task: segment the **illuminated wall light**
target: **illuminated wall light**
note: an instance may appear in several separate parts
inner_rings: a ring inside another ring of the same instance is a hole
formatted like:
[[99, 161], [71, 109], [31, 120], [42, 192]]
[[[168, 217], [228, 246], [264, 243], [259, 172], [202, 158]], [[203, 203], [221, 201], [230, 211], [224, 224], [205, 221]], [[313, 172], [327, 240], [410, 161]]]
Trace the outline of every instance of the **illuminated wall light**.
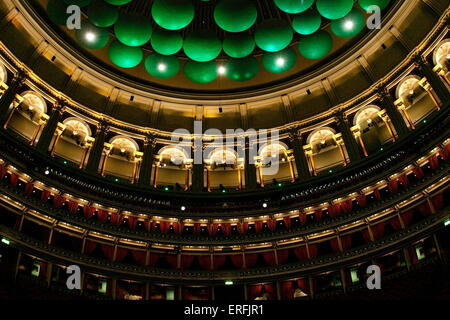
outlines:
[[349, 20], [345, 22], [344, 27], [347, 30], [352, 30], [354, 27], [354, 22], [351, 20]]
[[226, 72], [226, 68], [223, 66], [219, 66], [218, 68], [218, 72], [220, 75], [224, 75]]
[[85, 39], [90, 42], [94, 42], [96, 39], [96, 35], [92, 32], [87, 32], [85, 35]]
[[158, 64], [157, 69], [158, 67], [158, 71], [163, 72], [167, 70], [167, 65], [163, 63], [159, 63], [161, 64]]
[[450, 224], [450, 219], [446, 219], [448, 220], [444, 221], [444, 226], [449, 226]]
[[10, 245], [10, 241], [6, 238], [2, 238], [1, 241], [3, 244]]
[[267, 208], [268, 204], [267, 206], [267, 203], [263, 203], [262, 207], [263, 205], [263, 208]]
[[181, 211], [185, 211], [186, 209], [186, 207], [185, 206], [181, 206]]
[[276, 62], [275, 62], [278, 67], [284, 67], [286, 62], [286, 60], [282, 57], [280, 57], [276, 59]]

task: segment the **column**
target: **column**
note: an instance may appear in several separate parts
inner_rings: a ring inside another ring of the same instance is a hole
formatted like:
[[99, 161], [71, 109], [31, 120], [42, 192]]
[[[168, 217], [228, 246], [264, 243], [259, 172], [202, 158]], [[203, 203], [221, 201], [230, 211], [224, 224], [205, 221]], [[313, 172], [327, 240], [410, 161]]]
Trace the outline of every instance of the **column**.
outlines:
[[56, 136], [52, 144], [51, 151], [50, 150], [50, 154], [53, 158], [56, 148], [57, 144], [66, 127], [64, 124], [58, 122], [56, 130], [55, 129]]
[[352, 133], [348, 122], [348, 118], [342, 112], [338, 112], [335, 119], [339, 130], [342, 135], [343, 140], [351, 162], [357, 161], [361, 159], [360, 149]]
[[88, 161], [86, 167], [86, 171], [93, 173], [97, 173], [99, 166], [107, 133], [108, 133], [109, 127], [108, 128], [105, 122], [104, 124], [100, 124], [97, 128], [95, 139], [93, 146], [90, 151]]
[[185, 177], [185, 185], [184, 189], [186, 192], [189, 188], [190, 184], [190, 174], [191, 166], [190, 164], [186, 164], [185, 167], [186, 172]]
[[113, 148], [113, 145], [108, 143], [104, 143], [104, 146], [102, 151], [103, 157], [103, 159], [101, 167], [101, 176], [104, 176], [105, 174], [106, 169], [107, 161], [111, 152]]
[[138, 185], [143, 186], [150, 186], [151, 182], [152, 167], [154, 160], [154, 151], [156, 144], [156, 140], [150, 135], [146, 137], [144, 142], [143, 155], [141, 167], [138, 181]]
[[59, 101], [55, 104], [54, 109], [46, 125], [42, 131], [41, 135], [36, 145], [37, 150], [44, 152], [48, 151], [54, 135], [58, 127], [58, 125], [62, 117], [64, 110], [64, 101]]
[[79, 167], [80, 169], [84, 168], [84, 166], [87, 155], [91, 149], [95, 141], [95, 139], [91, 137], [87, 137], [86, 140], [84, 147], [84, 149], [80, 163]]
[[436, 94], [438, 98], [441, 102], [443, 104], [447, 103], [450, 99], [450, 95], [449, 91], [446, 86], [441, 80], [438, 74], [433, 71], [433, 67], [429, 64], [421, 54], [417, 54], [413, 56], [413, 61], [420, 71], [426, 78], [430, 84]]
[[252, 158], [257, 155], [256, 148], [256, 142], [255, 140], [253, 144], [251, 139], [246, 138], [245, 147], [245, 160], [244, 169], [245, 181], [246, 189], [249, 190], [255, 190], [257, 185], [256, 172], [255, 160], [249, 158], [253, 157]]
[[[203, 157], [198, 157], [202, 159], [201, 163], [193, 163], [192, 185], [192, 190], [195, 192], [201, 192], [203, 191], [204, 183], [204, 170]], [[194, 154], [197, 153], [198, 152], [203, 153], [203, 149], [202, 144], [199, 140], [198, 143], [194, 144]], [[194, 156], [194, 160], [196, 159], [195, 154]]]
[[302, 144], [303, 144], [301, 133], [294, 129], [289, 135], [290, 142], [294, 151], [294, 158], [296, 166], [299, 179], [302, 180], [306, 179], [310, 177], [310, 173], [306, 156], [303, 150]]
[[385, 110], [395, 129], [397, 134], [400, 138], [407, 135], [409, 132], [409, 130], [403, 119], [402, 115], [399, 112], [394, 103], [393, 99], [387, 90], [384, 86], [380, 86], [377, 88], [378, 96], [382, 106]]
[[26, 74], [24, 70], [19, 70], [12, 80], [11, 83], [5, 93], [0, 99], [0, 118], [2, 125], [6, 120], [6, 119], [10, 113], [9, 110], [10, 106], [14, 101], [18, 92], [21, 88], [26, 79]]

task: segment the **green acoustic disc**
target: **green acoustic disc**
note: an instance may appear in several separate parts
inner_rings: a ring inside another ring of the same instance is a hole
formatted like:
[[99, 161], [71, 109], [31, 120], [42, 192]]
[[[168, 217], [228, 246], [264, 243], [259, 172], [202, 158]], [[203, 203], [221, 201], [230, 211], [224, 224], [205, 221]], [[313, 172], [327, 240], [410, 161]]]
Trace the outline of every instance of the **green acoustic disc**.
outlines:
[[64, 0], [65, 3], [69, 5], [76, 5], [80, 7], [84, 7], [90, 4], [92, 0]]
[[240, 33], [228, 34], [225, 38], [223, 42], [223, 49], [225, 53], [229, 56], [233, 58], [243, 58], [249, 55], [254, 51], [255, 47], [255, 42], [253, 37], [249, 33]]
[[360, 7], [366, 11], [368, 11], [368, 8], [373, 5], [379, 6], [378, 7], [382, 10], [384, 9], [389, 5], [390, 1], [391, 0], [358, 0]]
[[293, 29], [298, 33], [302, 35], [310, 35], [318, 31], [321, 25], [322, 21], [321, 15], [315, 11], [310, 10], [308, 11], [297, 15], [293, 18], [292, 23]]
[[218, 75], [217, 64], [215, 61], [207, 62], [202, 63], [189, 60], [184, 66], [184, 73], [187, 78], [193, 82], [203, 84], [209, 83], [215, 80]]
[[138, 14], [123, 14], [114, 26], [114, 31], [116, 36], [119, 41], [128, 46], [142, 46], [150, 40], [152, 33], [152, 28], [151, 24], [149, 20], [143, 16]]
[[282, 73], [287, 71], [294, 67], [297, 61], [297, 53], [291, 48], [289, 47], [279, 52], [273, 53], [268, 53], [264, 55], [262, 59], [262, 63], [265, 69], [270, 72], [275, 73]]
[[143, 58], [143, 52], [142, 48], [138, 47], [131, 47], [124, 45], [118, 41], [115, 41], [110, 44], [108, 51], [108, 54], [111, 62], [118, 66], [122, 68], [131, 68], [135, 67], [140, 64]]
[[154, 50], [158, 53], [164, 55], [170, 55], [175, 54], [180, 51], [183, 45], [183, 40], [180, 34], [176, 31], [170, 31], [163, 29], [159, 29], [154, 31], [151, 39], [151, 44]]
[[257, 12], [256, 7], [253, 1], [247, 0], [220, 0], [216, 6], [214, 12], [214, 18], [218, 26], [224, 30], [230, 32], [241, 32], [247, 30], [253, 26], [256, 21], [257, 17]]
[[315, 35], [306, 36], [301, 39], [298, 44], [298, 48], [301, 55], [308, 59], [314, 60], [319, 59], [327, 55], [331, 50], [333, 46], [333, 40], [331, 36], [328, 32], [320, 30]]
[[48, 4], [47, 5], [46, 10], [50, 20], [54, 23], [58, 25], [67, 25], [67, 21], [70, 15], [66, 13], [66, 12], [68, 5], [62, 0], [49, 0]]
[[353, 8], [351, 12], [344, 17], [340, 19], [332, 21], [330, 26], [333, 33], [337, 36], [343, 38], [347, 38], [355, 36], [361, 32], [365, 25], [365, 18], [363, 13], [357, 8]]
[[328, 19], [334, 20], [335, 19], [339, 19], [343, 17], [349, 13], [353, 7], [354, 1], [352, 0], [317, 0], [316, 5], [317, 9], [322, 16]]
[[293, 38], [293, 32], [290, 26], [287, 21], [275, 19], [271, 19], [265, 21], [256, 27], [255, 35], [255, 41], [257, 46], [263, 50], [269, 52], [276, 52], [282, 50], [288, 46], [291, 42]]
[[106, 3], [102, 0], [95, 0], [88, 6], [88, 17], [91, 22], [97, 27], [106, 28], [111, 26], [115, 24], [119, 17], [119, 12], [118, 7]]
[[145, 67], [148, 73], [152, 76], [157, 78], [166, 79], [170, 78], [174, 76], [179, 72], [180, 68], [180, 62], [176, 56], [168, 56], [160, 55], [155, 53], [151, 53], [145, 60]]
[[118, 6], [127, 4], [131, 2], [133, 0], [103, 0], [106, 2], [112, 5], [114, 5]]
[[216, 58], [220, 53], [222, 49], [222, 44], [216, 34], [209, 31], [204, 30], [200, 31], [195, 31], [189, 34], [184, 40], [183, 49], [186, 55], [191, 59], [198, 62], [205, 62], [210, 61]]
[[100, 49], [104, 47], [108, 44], [110, 37], [109, 31], [105, 29], [98, 28], [86, 20], [81, 22], [81, 28], [75, 31], [75, 35], [77, 40], [83, 47], [94, 50]]
[[195, 13], [194, 7], [191, 0], [155, 0], [152, 7], [152, 14], [153, 18], [157, 24], [163, 28], [170, 30], [178, 30], [183, 28], [189, 25], [192, 21], [194, 17]]
[[279, 9], [287, 13], [293, 14], [297, 14], [303, 12], [307, 10], [313, 5], [314, 1], [315, 0], [274, 0], [275, 3]]
[[258, 74], [259, 70], [259, 64], [257, 60], [253, 57], [249, 57], [241, 59], [234, 59], [228, 60], [225, 64], [225, 73], [228, 78], [232, 80], [242, 82], [250, 80]]

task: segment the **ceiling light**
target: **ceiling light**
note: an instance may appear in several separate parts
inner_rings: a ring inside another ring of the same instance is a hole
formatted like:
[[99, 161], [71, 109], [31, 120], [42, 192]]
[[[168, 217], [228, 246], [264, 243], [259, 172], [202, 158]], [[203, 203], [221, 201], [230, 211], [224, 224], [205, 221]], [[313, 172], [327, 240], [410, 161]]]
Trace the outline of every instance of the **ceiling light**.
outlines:
[[410, 90], [409, 93], [411, 96], [414, 95], [414, 90]]
[[47, 169], [47, 170], [44, 171], [44, 174], [47, 175], [51, 172]]
[[125, 151], [125, 148], [121, 148], [120, 152], [121, 150], [121, 153], [125, 153], [126, 149]]
[[262, 207], [263, 205], [263, 208], [267, 208], [268, 204], [267, 206], [267, 203], [263, 203]]
[[31, 111], [35, 108], [33, 106], [29, 106], [29, 110]]
[[325, 145], [326, 143], [325, 139], [324, 141], [323, 139], [321, 142], [322, 145]]
[[167, 65], [163, 63], [159, 63], [161, 64], [158, 64], [157, 69], [158, 67], [158, 71], [163, 72], [167, 70]]
[[372, 123], [372, 119], [367, 119], [367, 123], [370, 124]]
[[96, 37], [96, 35], [92, 32], [87, 32], [85, 35], [85, 39], [90, 42], [91, 42], [95, 41]]
[[74, 130], [76, 131], [73, 131], [73, 135], [76, 136], [78, 135], [78, 131]]
[[346, 21], [344, 24], [344, 28], [347, 30], [352, 30], [354, 27], [354, 22], [350, 20]]
[[220, 75], [224, 75], [226, 72], [226, 68], [223, 66], [219, 66], [218, 68], [218, 72]]
[[186, 207], [185, 206], [181, 206], [181, 211], [185, 211], [186, 209]]
[[280, 57], [276, 59], [276, 62], [275, 62], [278, 67], [283, 67], [285, 65], [286, 61], [283, 57]]

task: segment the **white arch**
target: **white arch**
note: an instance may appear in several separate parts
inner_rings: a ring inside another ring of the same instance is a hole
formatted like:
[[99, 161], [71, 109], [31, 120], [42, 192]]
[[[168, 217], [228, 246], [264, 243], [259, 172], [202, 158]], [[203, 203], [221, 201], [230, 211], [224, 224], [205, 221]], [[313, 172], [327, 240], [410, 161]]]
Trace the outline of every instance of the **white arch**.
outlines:
[[79, 118], [75, 117], [70, 117], [66, 119], [62, 123], [66, 125], [66, 130], [68, 129], [75, 135], [79, 134], [85, 137], [90, 137], [92, 134], [90, 127], [85, 121]]
[[0, 82], [7, 83], [8, 74], [7, 73], [6, 69], [3, 64], [0, 64]]
[[434, 65], [438, 64], [438, 63], [444, 66], [446, 62], [450, 61], [450, 39], [445, 39], [439, 43], [433, 54], [433, 59]]
[[286, 154], [286, 152], [289, 148], [286, 144], [280, 141], [279, 142], [273, 143], [266, 143], [261, 146], [258, 152], [258, 155], [262, 158], [266, 158], [269, 154], [271, 155], [276, 152], [278, 154], [282, 153]]
[[37, 114], [46, 113], [47, 113], [47, 105], [45, 100], [37, 93], [33, 91], [29, 90], [21, 93], [21, 97], [24, 99], [22, 103], [22, 106]]
[[354, 118], [353, 121], [353, 125], [357, 125], [364, 122], [374, 118], [374, 115], [378, 115], [377, 114], [380, 110], [379, 106], [373, 105], [367, 105], [356, 113]]
[[415, 75], [409, 75], [402, 80], [397, 87], [396, 92], [396, 98], [406, 97], [414, 95], [415, 91], [420, 85], [419, 86], [420, 77]]
[[230, 164], [234, 164], [237, 160], [238, 156], [235, 150], [229, 149], [231, 148], [218, 147], [210, 152], [207, 158], [207, 159], [211, 161], [211, 163], [221, 164], [225, 163]]
[[109, 143], [113, 145], [113, 147], [118, 149], [122, 151], [139, 151], [139, 147], [135, 140], [127, 136], [122, 135], [118, 135], [110, 139]]
[[158, 155], [159, 155], [161, 160], [165, 157], [169, 158], [171, 162], [177, 165], [181, 164], [186, 163], [189, 158], [189, 156], [186, 150], [178, 146], [173, 145], [169, 145], [164, 147], [159, 150]]
[[325, 141], [334, 135], [336, 132], [333, 128], [327, 127], [321, 127], [311, 132], [307, 139], [307, 144], [321, 143], [321, 142]]

